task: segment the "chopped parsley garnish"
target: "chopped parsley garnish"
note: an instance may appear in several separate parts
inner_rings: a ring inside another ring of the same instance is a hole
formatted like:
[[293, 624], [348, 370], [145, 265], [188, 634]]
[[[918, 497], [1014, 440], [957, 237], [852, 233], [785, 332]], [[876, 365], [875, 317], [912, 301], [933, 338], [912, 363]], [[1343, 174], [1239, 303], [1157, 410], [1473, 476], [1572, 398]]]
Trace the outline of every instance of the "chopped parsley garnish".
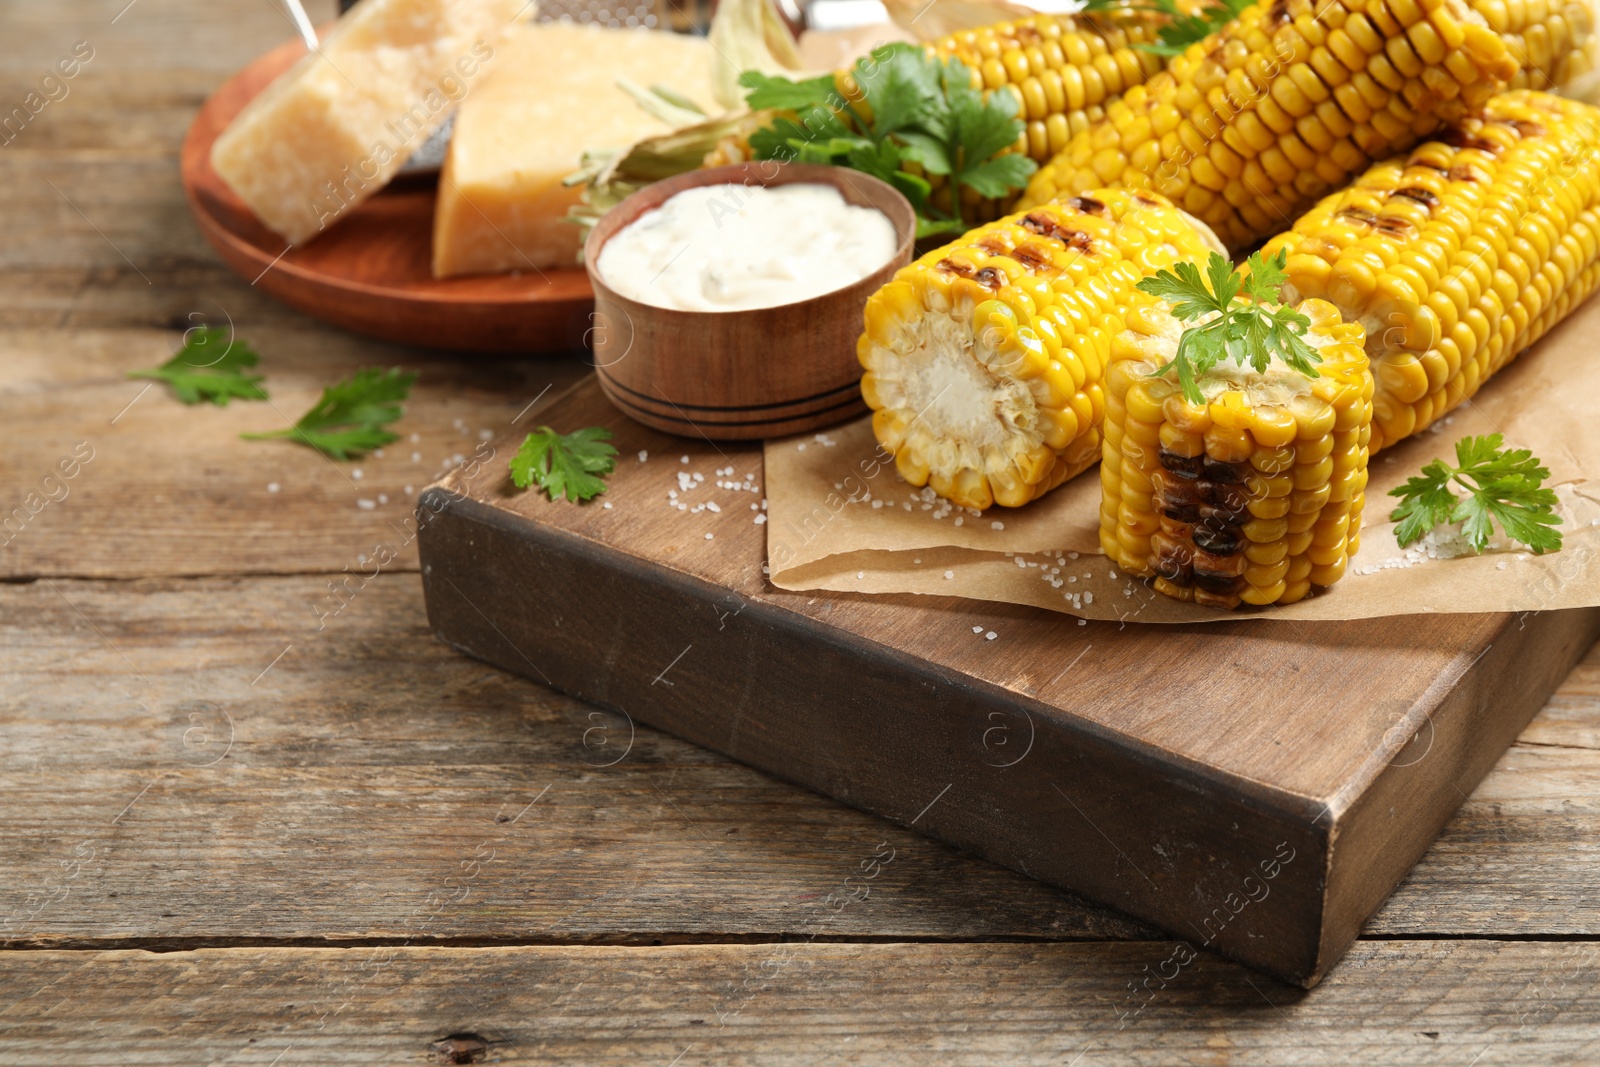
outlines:
[[[1455, 444], [1457, 466], [1436, 459], [1390, 494], [1403, 500], [1389, 517], [1398, 523], [1395, 536], [1401, 547], [1408, 546], [1441, 524], [1461, 522], [1464, 536], [1475, 552], [1483, 551], [1493, 533], [1493, 522], [1497, 520], [1508, 536], [1538, 554], [1562, 549], [1562, 535], [1551, 527], [1563, 523], [1554, 510], [1557, 499], [1554, 490], [1541, 485], [1550, 472], [1528, 449], [1502, 449], [1503, 437], [1498, 434], [1465, 437]], [[1464, 488], [1466, 495], [1457, 498], [1451, 483]]]
[[162, 366], [131, 371], [127, 377], [162, 380], [171, 385], [176, 396], [182, 403], [191, 405], [206, 401], [224, 407], [231, 399], [266, 400], [269, 394], [259, 385], [264, 376], [244, 373], [259, 362], [259, 356], [249, 345], [232, 337], [229, 329], [205, 327], [186, 331], [182, 348]]
[[320, 400], [291, 427], [276, 431], [241, 434], [243, 438], [252, 440], [289, 439], [305, 444], [334, 459], [345, 460], [359, 456], [399, 439], [397, 435], [384, 427], [403, 416], [403, 404], [417, 375], [395, 369], [368, 368], [359, 371], [350, 378], [325, 388]]
[[[1029, 157], [1007, 151], [1024, 131], [1016, 96], [1001, 91], [987, 95], [972, 86], [970, 69], [956, 59], [938, 60], [916, 45], [900, 43], [883, 46], [857, 61], [851, 73], [870, 118], [837, 91], [832, 75], [797, 82], [748, 70], [741, 75], [740, 84], [750, 90], [746, 101], [752, 109], [784, 112], [749, 137], [754, 158], [840, 165], [873, 175], [894, 186], [911, 201], [918, 214], [918, 237], [967, 229], [960, 212], [961, 188], [969, 188], [985, 199], [1000, 198], [1024, 186], [1037, 167]], [[913, 163], [925, 174], [949, 179], [951, 211], [947, 214], [930, 205], [931, 186], [926, 178], [903, 169]]]
[[1280, 287], [1285, 280], [1286, 250], [1282, 250], [1270, 260], [1255, 252], [1247, 259], [1248, 273], [1241, 275], [1223, 255], [1213, 252], [1208, 259], [1205, 279], [1196, 264], [1184, 262], [1137, 283], [1140, 290], [1167, 301], [1179, 321], [1194, 321], [1215, 313], [1215, 319], [1185, 329], [1173, 360], [1153, 373], [1157, 377], [1176, 367], [1183, 394], [1193, 405], [1205, 403], [1197, 378], [1226, 358], [1264, 373], [1274, 356], [1309, 378], [1320, 377], [1315, 367], [1322, 357], [1303, 338], [1311, 320], [1289, 306], [1278, 305]]
[[510, 461], [509, 466], [514, 485], [525, 489], [537, 483], [552, 501], [563, 498], [573, 502], [586, 501], [605, 491], [606, 485], [599, 476], [612, 473], [617, 451], [609, 442], [613, 434], [603, 427], [587, 427], [564, 435], [558, 434], [547, 426], [541, 426], [537, 431], [529, 434]]

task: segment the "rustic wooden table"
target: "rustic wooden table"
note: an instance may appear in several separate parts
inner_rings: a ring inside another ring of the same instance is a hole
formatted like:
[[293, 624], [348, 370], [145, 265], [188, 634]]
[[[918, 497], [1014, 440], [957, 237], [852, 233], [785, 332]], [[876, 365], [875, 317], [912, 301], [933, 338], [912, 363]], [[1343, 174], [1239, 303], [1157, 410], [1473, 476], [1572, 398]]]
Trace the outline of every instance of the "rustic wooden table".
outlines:
[[[187, 122], [209, 91], [248, 58], [293, 33], [275, 0], [9, 0], [0, 7], [0, 111], [22, 106], [55, 61], [86, 40], [94, 58], [35, 114], [3, 135], [0, 348], [0, 604], [0, 1062], [58, 1064], [368, 1062], [1054, 1064], [1540, 1064], [1600, 1062], [1600, 656], [1592, 652], [1475, 793], [1333, 975], [1309, 995], [1208, 956], [1151, 994], [1140, 988], [1173, 949], [1157, 931], [653, 731], [627, 723], [453, 653], [431, 637], [424, 618], [413, 545], [371, 578], [379, 545], [401, 545], [413, 492], [534, 401], [584, 375], [582, 362], [457, 359], [366, 342], [287, 311], [226, 271], [198, 236], [180, 196], [175, 156]], [[285, 425], [330, 381], [366, 365], [399, 363], [421, 372], [397, 445], [358, 464], [336, 464], [289, 444], [240, 442], [237, 432]], [[262, 352], [272, 403], [190, 408], [124, 373], [165, 360], [188, 325], [231, 323]], [[869, 859], [891, 855], [863, 900], [832, 914], [818, 903]], [[318, 622], [331, 580], [358, 590], [341, 613]], [[72, 480], [45, 481], [74, 448], [94, 453]]]

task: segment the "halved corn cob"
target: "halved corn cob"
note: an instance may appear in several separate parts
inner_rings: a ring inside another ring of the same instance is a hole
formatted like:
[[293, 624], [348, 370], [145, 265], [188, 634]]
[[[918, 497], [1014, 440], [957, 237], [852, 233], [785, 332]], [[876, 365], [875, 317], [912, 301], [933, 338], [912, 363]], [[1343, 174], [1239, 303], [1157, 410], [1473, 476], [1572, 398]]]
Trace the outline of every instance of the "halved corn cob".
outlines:
[[1164, 302], [1139, 294], [1146, 301], [1126, 313], [1127, 329], [1114, 338], [1106, 382], [1100, 539], [1104, 552], [1129, 574], [1155, 578], [1155, 588], [1170, 596], [1221, 608], [1293, 602], [1340, 579], [1357, 548], [1366, 481], [1372, 388], [1359, 324], [1343, 322], [1333, 305], [1312, 299], [1296, 308], [1312, 321], [1304, 338], [1322, 357], [1316, 380], [1274, 361], [1264, 373], [1225, 361], [1200, 376], [1203, 406], [1186, 401], [1173, 370], [1151, 376], [1174, 356], [1184, 328]]
[[1113, 335], [1122, 329], [1120, 315], [1139, 281], [1178, 262], [1203, 259], [1217, 244], [1207, 230], [1157, 196], [1130, 191], [1095, 191], [983, 226], [908, 265], [867, 301], [859, 347], [863, 397], [873, 410], [874, 432], [904, 478], [966, 507], [1021, 506], [1090, 466], [1098, 457], [1098, 428], [1104, 411], [1101, 382]]
[[1239, 248], [1280, 228], [1304, 207], [1379, 159], [1406, 148], [1445, 119], [1473, 110], [1517, 72], [1505, 42], [1457, 0], [1330, 0], [1316, 7], [1311, 0], [1280, 0], [1246, 9], [1239, 19], [1191, 48], [1164, 71], [1108, 107], [1107, 114], [1035, 175], [1017, 206], [1030, 206], [1089, 187], [1111, 185], [1154, 189], [1203, 220], [1231, 247]]
[[1421, 430], [1476, 392], [1484, 380], [1530, 345], [1593, 291], [1600, 278], [1600, 109], [1535, 91], [1514, 91], [1492, 99], [1483, 117], [1462, 121], [1404, 157], [1375, 166], [1350, 189], [1327, 198], [1266, 247], [1267, 254], [1288, 250], [1285, 299], [1317, 297], [1332, 301], [1347, 318], [1363, 321], [1376, 384], [1374, 450]]

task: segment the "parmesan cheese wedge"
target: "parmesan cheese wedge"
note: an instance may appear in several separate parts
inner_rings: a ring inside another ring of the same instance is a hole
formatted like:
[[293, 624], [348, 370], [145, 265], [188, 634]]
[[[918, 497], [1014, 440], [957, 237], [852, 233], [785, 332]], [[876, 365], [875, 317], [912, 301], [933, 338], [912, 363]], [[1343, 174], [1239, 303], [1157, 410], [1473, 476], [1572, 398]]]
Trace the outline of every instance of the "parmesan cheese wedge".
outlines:
[[578, 169], [584, 150], [620, 148], [644, 136], [669, 131], [669, 126], [645, 113], [616, 83], [623, 76], [642, 86], [660, 84], [683, 94], [711, 113], [717, 113], [712, 90], [714, 55], [706, 40], [665, 32], [547, 23], [519, 27], [500, 47], [494, 67], [461, 106], [440, 180], [433, 245], [433, 272], [436, 277], [575, 265], [581, 241], [579, 227], [564, 219], [567, 209], [579, 201], [581, 189], [562, 187], [562, 178]]
[[304, 57], [249, 104], [215, 142], [210, 159], [215, 170], [267, 226], [296, 246], [309, 241], [389, 181], [410, 155], [499, 60], [496, 49], [517, 18], [531, 9], [528, 0], [361, 0], [323, 40], [318, 50]]

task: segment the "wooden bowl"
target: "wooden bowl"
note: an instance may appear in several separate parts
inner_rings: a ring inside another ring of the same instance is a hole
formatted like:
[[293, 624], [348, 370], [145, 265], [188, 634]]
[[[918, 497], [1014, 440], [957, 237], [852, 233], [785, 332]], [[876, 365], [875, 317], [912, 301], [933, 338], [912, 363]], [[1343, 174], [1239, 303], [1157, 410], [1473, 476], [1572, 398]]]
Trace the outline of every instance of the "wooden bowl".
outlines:
[[346, 214], [336, 225], [304, 246], [287, 250], [284, 239], [264, 226], [212, 169], [209, 158], [214, 141], [245, 105], [303, 55], [305, 47], [298, 39], [274, 49], [245, 67], [206, 101], [191, 124], [181, 151], [181, 178], [187, 200], [204, 236], [234, 272], [288, 305], [324, 321], [388, 341], [459, 351], [493, 353], [543, 353], [575, 351], [583, 347], [593, 299], [585, 271], [579, 266], [533, 272], [435, 280], [430, 272], [435, 189], [433, 182], [401, 179]]
[[[867, 298], [911, 259], [916, 216], [907, 199], [886, 183], [859, 172], [831, 166], [766, 161], [707, 169], [656, 182], [624, 200], [601, 219], [587, 239], [584, 256], [597, 303], [591, 340], [598, 377], [607, 396], [627, 415], [653, 428], [685, 436], [727, 440], [773, 437], [827, 426], [864, 413], [856, 348]], [[602, 248], [611, 237], [674, 195], [692, 187], [729, 183], [768, 186], [813, 182], [835, 186], [849, 204], [874, 208], [889, 218], [899, 239], [894, 255], [880, 269], [848, 287], [798, 302], [769, 308], [721, 312], [679, 311], [643, 304], [614, 292], [594, 270]]]

